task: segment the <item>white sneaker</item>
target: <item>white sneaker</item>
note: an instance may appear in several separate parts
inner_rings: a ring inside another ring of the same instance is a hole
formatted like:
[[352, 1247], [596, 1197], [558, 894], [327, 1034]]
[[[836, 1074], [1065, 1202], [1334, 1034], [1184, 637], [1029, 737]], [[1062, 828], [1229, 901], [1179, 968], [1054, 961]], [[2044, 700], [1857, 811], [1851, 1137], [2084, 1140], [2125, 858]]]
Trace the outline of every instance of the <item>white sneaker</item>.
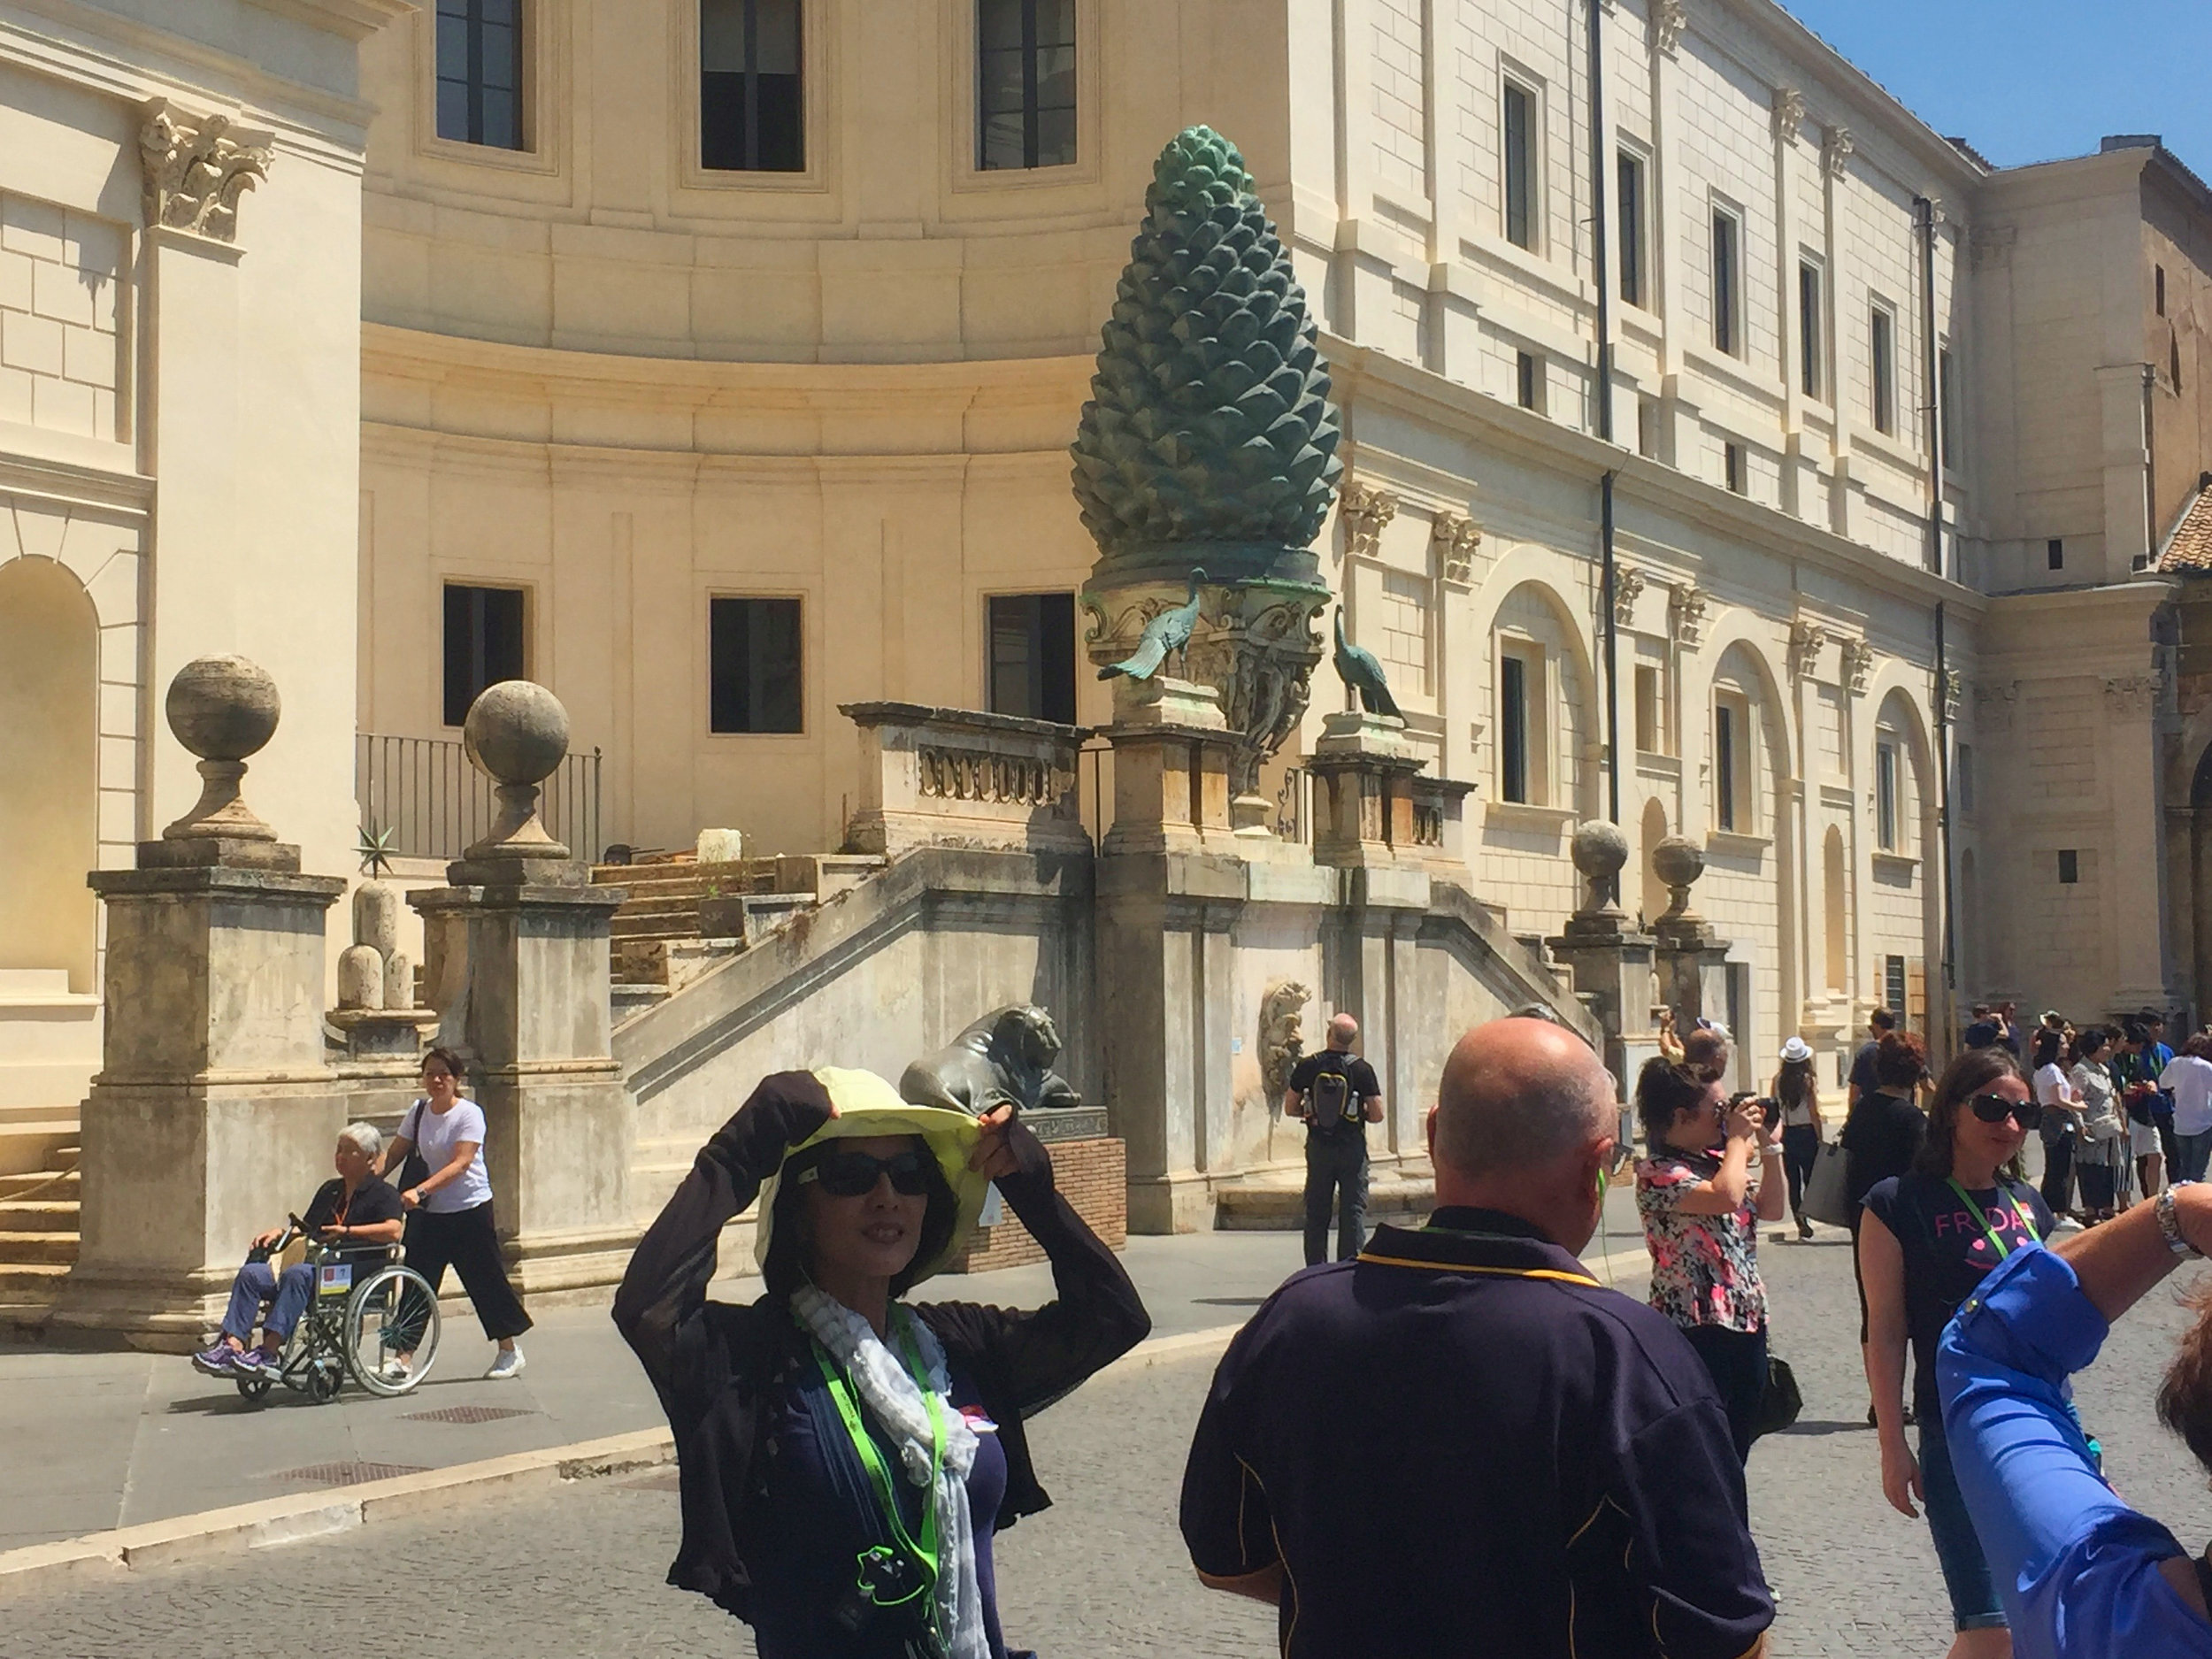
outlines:
[[517, 1348], [498, 1351], [492, 1364], [484, 1376], [488, 1379], [507, 1379], [517, 1376], [523, 1371], [526, 1362], [522, 1351]]
[[382, 1379], [394, 1383], [402, 1383], [407, 1380], [411, 1373], [411, 1367], [405, 1360], [395, 1356], [386, 1360], [380, 1368], [380, 1373]]

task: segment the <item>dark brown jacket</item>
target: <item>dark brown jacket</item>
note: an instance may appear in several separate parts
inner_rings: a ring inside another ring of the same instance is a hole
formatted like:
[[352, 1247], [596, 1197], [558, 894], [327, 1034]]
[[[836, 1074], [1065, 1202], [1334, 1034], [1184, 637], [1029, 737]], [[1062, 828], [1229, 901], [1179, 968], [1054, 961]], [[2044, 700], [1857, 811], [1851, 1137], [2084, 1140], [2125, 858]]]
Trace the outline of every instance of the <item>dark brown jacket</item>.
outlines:
[[[788, 1150], [827, 1119], [828, 1098], [810, 1072], [772, 1075], [708, 1145], [634, 1253], [614, 1306], [614, 1319], [652, 1380], [672, 1427], [680, 1469], [683, 1539], [668, 1582], [704, 1594], [737, 1617], [749, 1617], [752, 1580], [741, 1545], [753, 1529], [764, 1401], [808, 1348], [784, 1299], [768, 1295], [743, 1307], [706, 1301], [722, 1226], [750, 1204]], [[1147, 1336], [1150, 1321], [1123, 1266], [1055, 1190], [1049, 1156], [1028, 1129], [1015, 1124], [1009, 1137], [1022, 1167], [996, 1183], [1008, 1205], [1048, 1255], [1058, 1299], [1033, 1313], [956, 1302], [913, 1306], [944, 1346], [950, 1368], [973, 1379], [982, 1407], [996, 1423], [1009, 1471], [997, 1529], [1050, 1503], [1036, 1478], [1022, 1425]]]

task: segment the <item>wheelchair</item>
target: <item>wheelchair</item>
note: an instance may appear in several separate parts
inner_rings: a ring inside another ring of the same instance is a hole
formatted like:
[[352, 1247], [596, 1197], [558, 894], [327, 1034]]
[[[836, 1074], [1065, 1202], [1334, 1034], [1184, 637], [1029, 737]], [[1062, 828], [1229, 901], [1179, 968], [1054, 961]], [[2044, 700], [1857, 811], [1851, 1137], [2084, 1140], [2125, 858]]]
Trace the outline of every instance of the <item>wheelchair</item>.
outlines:
[[[262, 1401], [277, 1381], [321, 1404], [335, 1399], [349, 1377], [373, 1395], [398, 1398], [412, 1391], [427, 1376], [434, 1360], [442, 1328], [436, 1297], [426, 1280], [398, 1262], [399, 1246], [388, 1247], [387, 1263], [356, 1284], [357, 1267], [338, 1248], [318, 1241], [297, 1215], [291, 1215], [287, 1231], [268, 1249], [252, 1252], [254, 1259], [270, 1259], [303, 1237], [307, 1241], [306, 1262], [315, 1271], [313, 1293], [274, 1373], [234, 1378], [240, 1394], [251, 1402]], [[413, 1356], [404, 1378], [387, 1375], [386, 1363], [402, 1351]]]

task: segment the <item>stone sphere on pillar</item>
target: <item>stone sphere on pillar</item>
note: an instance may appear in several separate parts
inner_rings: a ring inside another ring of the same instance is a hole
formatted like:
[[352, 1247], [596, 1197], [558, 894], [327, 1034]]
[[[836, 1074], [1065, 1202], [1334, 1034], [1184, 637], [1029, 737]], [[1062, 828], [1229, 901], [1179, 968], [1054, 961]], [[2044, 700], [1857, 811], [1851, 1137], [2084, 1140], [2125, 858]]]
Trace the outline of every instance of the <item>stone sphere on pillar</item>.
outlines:
[[561, 701], [546, 687], [526, 680], [511, 680], [491, 685], [475, 699], [465, 719], [464, 738], [466, 753], [476, 764], [502, 784], [535, 786], [558, 768], [568, 752], [570, 721]]
[[1617, 896], [1617, 875], [1628, 859], [1628, 842], [1619, 826], [1605, 820], [1593, 820], [1578, 825], [1571, 841], [1571, 856], [1575, 867], [1589, 884], [1584, 915], [1606, 913]]
[[1692, 841], [1678, 836], [1671, 836], [1658, 842], [1651, 853], [1653, 869], [1670, 891], [1670, 906], [1662, 920], [1689, 919], [1694, 916], [1689, 908], [1689, 889], [1704, 873], [1705, 861], [1703, 850]]
[[242, 762], [266, 746], [277, 726], [281, 708], [275, 681], [264, 668], [240, 655], [203, 657], [188, 664], [172, 679], [164, 706], [173, 733], [186, 749], [204, 761]]

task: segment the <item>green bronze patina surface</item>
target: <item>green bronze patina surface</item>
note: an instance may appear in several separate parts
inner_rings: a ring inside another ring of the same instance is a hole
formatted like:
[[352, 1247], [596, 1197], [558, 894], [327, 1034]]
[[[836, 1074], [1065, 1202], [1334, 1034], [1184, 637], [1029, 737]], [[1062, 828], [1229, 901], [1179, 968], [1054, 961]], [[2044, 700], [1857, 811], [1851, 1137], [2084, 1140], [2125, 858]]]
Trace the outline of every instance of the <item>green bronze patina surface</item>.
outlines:
[[1179, 578], [1202, 564], [1213, 585], [1261, 580], [1317, 584], [1320, 571], [1310, 546], [1328, 510], [1340, 474], [1340, 423], [1305, 296], [1237, 149], [1212, 128], [1198, 125], [1181, 133], [1163, 150], [1098, 356], [1091, 391], [1072, 449], [1074, 495], [1102, 554], [1090, 585], [1103, 588]]

